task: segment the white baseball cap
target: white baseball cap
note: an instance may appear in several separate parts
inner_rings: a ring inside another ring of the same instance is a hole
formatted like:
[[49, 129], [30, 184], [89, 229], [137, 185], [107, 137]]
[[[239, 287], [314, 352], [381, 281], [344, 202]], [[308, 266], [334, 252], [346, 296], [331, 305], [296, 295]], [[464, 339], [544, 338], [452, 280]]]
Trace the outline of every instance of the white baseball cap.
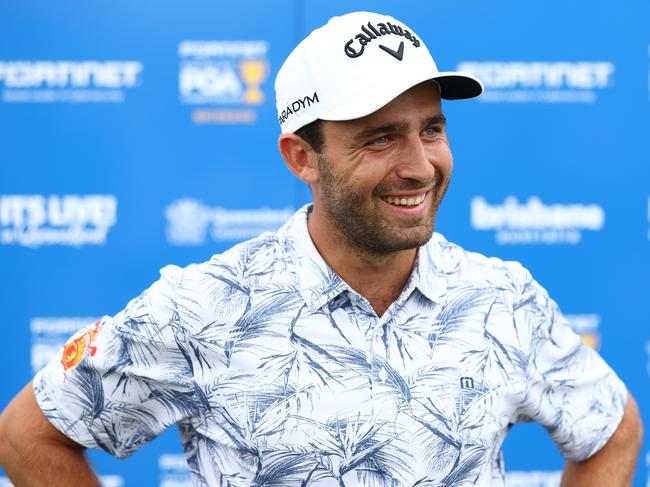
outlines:
[[483, 83], [471, 74], [456, 72], [440, 72], [423, 41], [403, 23], [389, 16], [368, 12], [354, 12], [342, 16], [334, 17], [325, 25], [311, 32], [290, 54], [280, 69], [275, 80], [276, 104], [282, 133], [290, 133], [318, 119], [335, 121], [356, 119], [373, 113], [410, 88], [425, 80], [435, 80], [440, 87], [442, 99], [462, 99], [476, 97], [483, 92]]

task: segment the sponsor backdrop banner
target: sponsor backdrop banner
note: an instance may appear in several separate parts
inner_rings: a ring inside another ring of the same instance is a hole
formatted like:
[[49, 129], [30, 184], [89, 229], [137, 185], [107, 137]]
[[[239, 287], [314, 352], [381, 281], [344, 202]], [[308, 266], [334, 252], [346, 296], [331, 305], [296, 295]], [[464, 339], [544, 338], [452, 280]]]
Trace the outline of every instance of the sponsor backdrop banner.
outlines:
[[[483, 79], [487, 92], [478, 100], [444, 103], [455, 160], [455, 178], [441, 211], [437, 230], [469, 249], [525, 264], [558, 302], [576, 331], [609, 361], [637, 397], [642, 413], [650, 410], [650, 161], [647, 138], [650, 133], [650, 12], [646, 1], [634, 0], [618, 10], [605, 1], [525, 3], [509, 0], [445, 2], [391, 1], [276, 1], [86, 2], [47, 3], [28, 0], [0, 5], [0, 300], [0, 322], [4, 339], [0, 408], [51, 358], [61, 355], [66, 339], [104, 314], [114, 314], [156, 279], [161, 266], [202, 261], [242, 240], [279, 227], [294, 210], [309, 200], [309, 191], [289, 174], [275, 148], [279, 131], [272, 84], [283, 59], [302, 36], [332, 16], [357, 9], [390, 13], [410, 25], [430, 48], [441, 70], [469, 70]], [[95, 451], [90, 456], [105, 486], [190, 486], [190, 479], [174, 427], [125, 462]], [[542, 428], [534, 425], [517, 425], [503, 445], [510, 487], [549, 487], [558, 485], [563, 461]], [[646, 485], [646, 456], [643, 450], [634, 486]], [[357, 82], [369, 85], [383, 73], [369, 73]], [[0, 473], [0, 485], [11, 485]]]

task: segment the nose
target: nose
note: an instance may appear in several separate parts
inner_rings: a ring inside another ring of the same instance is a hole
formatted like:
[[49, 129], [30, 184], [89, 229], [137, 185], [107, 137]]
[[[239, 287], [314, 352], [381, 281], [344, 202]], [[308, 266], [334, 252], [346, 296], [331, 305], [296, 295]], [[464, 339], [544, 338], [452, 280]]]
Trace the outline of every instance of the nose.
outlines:
[[432, 150], [417, 134], [403, 139], [400, 149], [399, 162], [395, 173], [402, 179], [416, 180], [422, 182], [429, 182], [433, 180], [436, 172], [436, 168], [434, 164]]

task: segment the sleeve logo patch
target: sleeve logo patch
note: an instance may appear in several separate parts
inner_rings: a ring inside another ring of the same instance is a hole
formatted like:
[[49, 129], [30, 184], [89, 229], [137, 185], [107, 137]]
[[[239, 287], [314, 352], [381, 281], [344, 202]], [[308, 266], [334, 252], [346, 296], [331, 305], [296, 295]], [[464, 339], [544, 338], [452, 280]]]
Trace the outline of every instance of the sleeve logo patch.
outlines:
[[94, 327], [90, 327], [77, 336], [73, 336], [64, 346], [61, 359], [61, 363], [65, 372], [73, 369], [81, 362], [88, 353], [93, 357], [96, 352], [96, 348], [94, 344], [96, 337], [101, 331], [101, 326], [100, 321], [96, 321]]

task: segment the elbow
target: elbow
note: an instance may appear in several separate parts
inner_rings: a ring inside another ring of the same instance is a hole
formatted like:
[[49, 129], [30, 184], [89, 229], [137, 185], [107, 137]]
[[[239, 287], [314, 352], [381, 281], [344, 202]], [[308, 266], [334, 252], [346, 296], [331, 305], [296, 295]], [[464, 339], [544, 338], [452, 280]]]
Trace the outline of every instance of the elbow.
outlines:
[[12, 408], [8, 407], [0, 415], [0, 467], [6, 471], [9, 470], [10, 465], [14, 462], [16, 456], [19, 451], [17, 424], [15, 418], [12, 417]]

